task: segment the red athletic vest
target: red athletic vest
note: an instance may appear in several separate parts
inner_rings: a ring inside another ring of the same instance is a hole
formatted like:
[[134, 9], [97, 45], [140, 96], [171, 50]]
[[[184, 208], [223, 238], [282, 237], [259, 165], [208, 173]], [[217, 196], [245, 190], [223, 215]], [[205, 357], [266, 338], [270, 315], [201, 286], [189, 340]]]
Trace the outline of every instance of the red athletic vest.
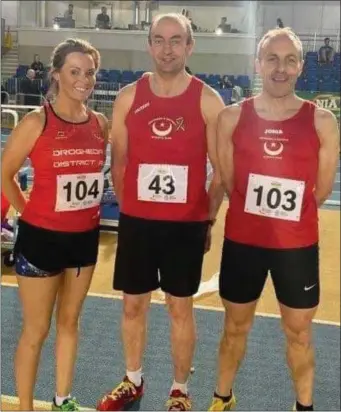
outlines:
[[94, 229], [99, 223], [99, 204], [103, 189], [103, 176], [102, 169], [104, 164], [106, 144], [96, 115], [89, 111], [89, 117], [86, 122], [75, 124], [64, 121], [57, 116], [50, 105], [45, 105], [46, 120], [45, 127], [29, 156], [34, 170], [34, 177], [33, 186], [29, 200], [22, 214], [21, 219], [33, 225], [51, 230], [71, 232], [79, 232]]
[[234, 153], [234, 187], [230, 200], [226, 218], [225, 237], [240, 243], [269, 248], [297, 248], [312, 245], [318, 241], [318, 223], [317, 206], [313, 192], [316, 182], [318, 167], [319, 140], [314, 124], [315, 104], [305, 101], [298, 113], [291, 118], [283, 121], [269, 121], [261, 119], [257, 114], [254, 108], [254, 98], [243, 101], [240, 119], [233, 135]]
[[124, 179], [124, 187], [121, 211], [128, 215], [152, 220], [183, 221], [203, 221], [208, 219], [208, 198], [205, 186], [206, 180], [207, 145], [206, 136], [206, 126], [201, 111], [201, 97], [203, 84], [200, 80], [193, 77], [187, 89], [181, 95], [170, 98], [163, 98], [155, 96], [150, 89], [148, 76], [142, 78], [137, 82], [135, 99], [131, 109], [127, 116], [126, 121], [128, 132], [128, 159]]

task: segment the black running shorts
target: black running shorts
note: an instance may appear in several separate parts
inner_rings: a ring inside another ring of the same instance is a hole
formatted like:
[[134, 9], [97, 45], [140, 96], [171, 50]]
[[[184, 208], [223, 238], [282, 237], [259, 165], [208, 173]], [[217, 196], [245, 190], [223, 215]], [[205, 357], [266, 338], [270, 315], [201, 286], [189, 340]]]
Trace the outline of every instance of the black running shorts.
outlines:
[[247, 303], [257, 300], [261, 294], [269, 272], [270, 272], [278, 301], [291, 308], [312, 308], [318, 305], [320, 292], [319, 279], [319, 248], [317, 243], [307, 247], [288, 249], [274, 249], [264, 248], [238, 243], [225, 238], [222, 255], [220, 273], [220, 296], [224, 299], [236, 303]]
[[153, 291], [160, 287], [163, 291], [177, 297], [189, 297], [194, 295], [198, 290], [201, 278], [205, 244], [208, 225], [207, 222], [181, 222], [148, 220], [120, 214], [118, 241], [115, 264], [113, 287], [128, 294], [141, 294]]
[[18, 275], [33, 277], [41, 277], [52, 276], [60, 273], [67, 268], [79, 268], [96, 265], [97, 259], [99, 240], [99, 228], [84, 232], [62, 232], [49, 230], [32, 225], [19, 219], [18, 226], [18, 233], [14, 249], [14, 255], [16, 262], [16, 267]]

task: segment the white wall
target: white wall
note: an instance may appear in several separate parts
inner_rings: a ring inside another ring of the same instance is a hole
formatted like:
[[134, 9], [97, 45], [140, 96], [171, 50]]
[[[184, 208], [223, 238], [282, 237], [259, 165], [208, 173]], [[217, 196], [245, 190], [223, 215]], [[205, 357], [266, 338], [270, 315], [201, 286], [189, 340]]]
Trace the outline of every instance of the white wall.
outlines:
[[16, 0], [2, 0], [1, 3], [1, 15], [6, 21], [6, 26], [17, 26], [17, 5], [18, 1]]
[[180, 2], [185, 4], [173, 5], [170, 4], [164, 5], [161, 0], [158, 12], [160, 13], [177, 12], [181, 13], [182, 9], [184, 8], [188, 10], [193, 21], [197, 26], [205, 30], [214, 31], [220, 23], [222, 17], [227, 17], [227, 24], [231, 24], [232, 28], [237, 29], [245, 33], [254, 33], [256, 17], [255, 13], [256, 5], [256, 1], [251, 1], [237, 2], [240, 3], [234, 6], [224, 5], [224, 1], [219, 2], [221, 6], [202, 5], [202, 3], [209, 3], [207, 2], [195, 2], [199, 4], [194, 5], [189, 1]]
[[272, 2], [266, 2], [266, 5], [263, 4], [261, 8], [261, 19], [266, 30], [275, 26], [277, 17], [280, 17], [285, 25], [293, 28], [298, 33], [312, 33], [317, 32], [323, 34], [331, 33], [340, 30], [340, 5], [339, 1], [332, 2], [312, 1], [276, 1]]
[[[169, 12], [180, 12], [184, 8], [188, 10], [195, 24], [206, 30], [213, 31], [220, 22], [221, 17], [226, 16], [229, 24], [245, 33], [254, 34], [256, 27], [263, 31], [275, 26], [277, 17], [281, 17], [285, 25], [292, 27], [297, 33], [310, 33], [317, 32], [327, 35], [340, 29], [340, 1], [265, 1], [197, 1], [193, 0], [175, 1], [166, 1], [162, 0], [154, 14]], [[48, 0], [46, 4], [46, 26], [51, 26], [54, 17], [63, 15], [70, 2], [74, 4], [74, 10], [77, 27], [89, 27], [89, 17], [90, 19], [90, 27], [95, 25], [96, 15], [100, 12], [101, 2], [92, 2], [81, 0], [52, 1]], [[20, 17], [22, 26], [32, 27], [36, 25], [38, 1], [30, 1], [2, 0], [2, 15], [12, 27], [17, 24], [17, 6], [20, 2]], [[107, 5], [109, 15], [115, 27], [126, 28], [133, 22], [133, 3], [129, 0], [117, 0], [112, 2], [105, 2], [113, 4], [113, 13], [111, 13], [111, 7]], [[144, 1], [141, 1], [141, 20], [144, 20]], [[88, 8], [91, 2], [90, 14]]]

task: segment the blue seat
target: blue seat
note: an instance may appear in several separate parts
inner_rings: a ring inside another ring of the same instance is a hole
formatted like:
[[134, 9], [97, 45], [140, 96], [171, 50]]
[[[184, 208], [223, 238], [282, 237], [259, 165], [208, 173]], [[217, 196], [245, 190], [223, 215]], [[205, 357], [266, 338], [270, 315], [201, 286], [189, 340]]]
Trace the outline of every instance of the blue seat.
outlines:
[[209, 74], [208, 79], [207, 77], [207, 82], [209, 85], [214, 86], [218, 85], [221, 80], [221, 76], [217, 74]]
[[136, 73], [134, 74], [136, 79], [138, 79], [142, 77], [142, 75], [146, 72], [143, 70], [139, 70], [134, 72]]
[[97, 81], [107, 82], [109, 79], [109, 75], [108, 71], [104, 69], [100, 69], [96, 76]]
[[232, 89], [219, 89], [219, 88], [215, 90], [217, 90], [221, 96], [225, 104], [226, 105], [227, 105], [231, 104], [232, 94]]
[[108, 81], [111, 82], [119, 82], [121, 77], [121, 71], [119, 70], [109, 70], [108, 75]]
[[136, 80], [136, 77], [134, 72], [130, 70], [123, 70], [121, 74], [121, 82], [124, 83], [130, 83]]
[[203, 73], [198, 73], [194, 75], [196, 76], [196, 77], [205, 82], [207, 82], [207, 74]]
[[241, 87], [242, 88], [249, 88], [250, 86], [250, 80], [248, 76], [246, 75], [238, 75], [235, 84]]

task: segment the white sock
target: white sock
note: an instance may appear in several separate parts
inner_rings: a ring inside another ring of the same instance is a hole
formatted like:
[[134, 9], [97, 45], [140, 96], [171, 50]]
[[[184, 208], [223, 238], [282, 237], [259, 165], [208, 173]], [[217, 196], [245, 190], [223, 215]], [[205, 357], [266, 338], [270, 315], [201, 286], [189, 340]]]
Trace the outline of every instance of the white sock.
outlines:
[[183, 394], [187, 394], [188, 393], [187, 382], [185, 383], [179, 383], [174, 380], [173, 384], [171, 388], [171, 391], [176, 390], [180, 390]]
[[126, 374], [128, 378], [134, 385], [138, 387], [141, 385], [142, 381], [142, 368], [141, 368], [136, 371], [126, 371]]
[[63, 404], [64, 400], [68, 399], [72, 398], [71, 397], [70, 393], [68, 396], [64, 397], [59, 397], [56, 392], [55, 397], [55, 402], [57, 406], [61, 406]]

